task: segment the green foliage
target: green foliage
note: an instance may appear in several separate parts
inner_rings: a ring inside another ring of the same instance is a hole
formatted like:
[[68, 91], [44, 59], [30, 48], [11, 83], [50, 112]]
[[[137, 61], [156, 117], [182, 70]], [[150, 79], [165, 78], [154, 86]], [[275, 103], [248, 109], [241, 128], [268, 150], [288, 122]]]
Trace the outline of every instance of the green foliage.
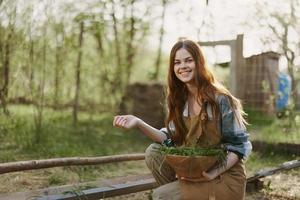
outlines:
[[[18, 8], [18, 12], [14, 12], [18, 2], [10, 1], [0, 8], [3, 13], [0, 17], [0, 63], [4, 63], [5, 53], [2, 48], [9, 43], [11, 48], [9, 75], [10, 79], [8, 98], [16, 100], [21, 97], [28, 102], [38, 102], [42, 89], [44, 93], [45, 104], [58, 107], [71, 106], [74, 97], [75, 87], [75, 67], [77, 58], [79, 29], [78, 22], [84, 22], [84, 31], [82, 53], [81, 81], [79, 102], [80, 106], [93, 111], [100, 105], [107, 111], [111, 111], [120, 101], [125, 88], [129, 83], [137, 81], [148, 81], [147, 72], [154, 67], [154, 56], [157, 50], [150, 45], [146, 45], [153, 23], [158, 17], [150, 11], [161, 4], [147, 4], [146, 1], [139, 2], [131, 1], [118, 2], [110, 1], [95, 1], [78, 3], [59, 1], [36, 2], [30, 1], [25, 5]], [[41, 79], [45, 67], [45, 87], [41, 88]], [[138, 8], [140, 3], [145, 4], [143, 9]], [[36, 15], [41, 16], [36, 24]], [[39, 12], [34, 8], [41, 6]], [[12, 40], [7, 38], [11, 32]], [[55, 14], [64, 12], [63, 16]], [[9, 21], [10, 26], [6, 25]]]
[[168, 147], [162, 146], [160, 150], [162, 152], [165, 154], [175, 155], [188, 156], [225, 156], [225, 153], [223, 149], [217, 148], [209, 148], [191, 147]]
[[286, 143], [296, 143], [294, 144], [300, 143], [300, 123], [298, 122], [300, 114], [296, 111], [292, 111], [295, 117], [293, 119], [289, 116], [285, 116], [286, 114], [279, 118], [276, 118], [276, 116], [264, 115], [263, 113], [252, 110], [245, 108], [246, 112], [248, 115], [247, 119], [250, 124], [249, 128], [250, 136], [251, 140], [258, 140], [265, 141], [271, 143], [277, 143], [281, 142]]
[[227, 156], [227, 155], [226, 151], [222, 148], [216, 148], [210, 147], [212, 148], [206, 147], [208, 148], [194, 147], [172, 147], [162, 146], [160, 149], [161, 152], [166, 155], [176, 155], [183, 156], [194, 157], [209, 156], [216, 157], [218, 161], [220, 167], [225, 167]]
[[295, 104], [295, 103], [291, 101], [287, 107], [283, 110], [279, 111], [277, 116], [287, 122], [289, 123], [285, 123], [285, 125], [287, 129], [299, 128], [300, 126], [300, 114], [299, 110], [296, 109]]
[[273, 122], [273, 123], [255, 130], [250, 134], [252, 140], [259, 140], [268, 142], [273, 143], [280, 143], [278, 142], [286, 143], [290, 143], [299, 144], [300, 142], [300, 129], [296, 127], [292, 128], [290, 128], [289, 123], [289, 121], [284, 119], [277, 119], [277, 120]]
[[[299, 155], [298, 157], [294, 155], [286, 154], [279, 151], [279, 149], [275, 154], [273, 151], [269, 150], [270, 151], [260, 152], [252, 152], [247, 160], [246, 164], [248, 175], [249, 176], [253, 175], [253, 174], [259, 170], [264, 169], [268, 167], [274, 167], [279, 165], [287, 161], [299, 159]], [[300, 169], [296, 169], [299, 171], [300, 171]]]
[[250, 129], [255, 128], [262, 127], [267, 125], [271, 125], [274, 121], [275, 120], [275, 116], [271, 116], [255, 110], [246, 107], [245, 110], [245, 111], [247, 114], [247, 119], [246, 119], [250, 125], [249, 127]]
[[62, 177], [62, 176], [57, 174], [54, 174], [50, 175], [48, 179], [48, 183], [51, 185], [58, 185], [64, 183], [66, 181], [66, 177]]
[[[40, 143], [34, 143], [34, 129], [32, 115], [32, 108], [23, 106], [14, 106], [10, 108], [13, 114], [11, 118], [0, 116], [0, 145], [3, 149], [0, 153], [0, 160], [4, 162], [23, 159], [35, 159], [53, 157], [82, 156], [96, 156], [109, 155], [121, 153], [139, 152], [143, 151], [149, 140], [145, 137], [136, 131], [124, 131], [119, 129], [113, 128], [112, 123], [113, 116], [109, 113], [95, 114], [82, 113], [79, 117], [79, 123], [76, 129], [72, 125], [72, 119], [71, 112], [63, 111], [54, 111], [50, 109], [45, 109], [44, 120], [44, 124], [41, 130], [41, 139]], [[139, 143], [131, 141], [134, 140], [139, 140]]]

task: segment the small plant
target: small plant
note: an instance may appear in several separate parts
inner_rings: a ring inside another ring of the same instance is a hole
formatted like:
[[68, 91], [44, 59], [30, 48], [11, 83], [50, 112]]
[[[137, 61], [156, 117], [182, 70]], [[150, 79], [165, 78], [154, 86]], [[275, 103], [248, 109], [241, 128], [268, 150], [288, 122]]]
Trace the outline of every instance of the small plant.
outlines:
[[50, 185], [57, 185], [65, 182], [66, 181], [65, 178], [59, 175], [53, 174], [55, 175], [51, 175], [48, 180]]
[[224, 149], [220, 148], [209, 148], [191, 147], [166, 147], [164, 146], [160, 149], [162, 153], [175, 155], [190, 156], [225, 156], [225, 154]]
[[170, 155], [189, 156], [193, 157], [200, 156], [216, 156], [218, 160], [221, 165], [225, 164], [226, 158], [226, 151], [222, 148], [210, 148], [192, 147], [170, 147], [162, 146], [160, 149], [161, 152], [166, 155]]

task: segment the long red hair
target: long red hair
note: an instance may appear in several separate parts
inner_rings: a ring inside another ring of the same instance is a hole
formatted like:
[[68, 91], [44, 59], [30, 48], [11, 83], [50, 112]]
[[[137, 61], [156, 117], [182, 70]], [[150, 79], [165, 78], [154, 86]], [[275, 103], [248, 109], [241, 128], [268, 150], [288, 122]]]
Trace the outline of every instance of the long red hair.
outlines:
[[202, 106], [199, 117], [204, 113], [207, 115], [206, 110], [206, 105], [211, 105], [212, 110], [213, 118], [217, 126], [219, 118], [220, 109], [216, 100], [216, 95], [221, 94], [227, 96], [233, 109], [235, 116], [239, 123], [239, 124], [243, 126], [247, 123], [243, 117], [244, 113], [240, 101], [236, 98], [220, 83], [216, 80], [206, 65], [204, 56], [199, 45], [195, 42], [191, 40], [185, 39], [181, 39], [171, 49], [169, 61], [168, 80], [167, 103], [168, 109], [168, 113], [166, 121], [166, 126], [169, 132], [173, 132], [168, 125], [172, 122], [175, 127], [175, 132], [171, 134], [172, 140], [176, 145], [180, 145], [184, 144], [187, 131], [183, 118], [183, 112], [185, 104], [188, 98], [188, 90], [185, 84], [179, 80], [176, 76], [174, 72], [174, 64], [176, 53], [179, 49], [184, 48], [190, 53], [194, 60], [195, 64], [195, 74], [194, 83], [197, 88], [197, 102]]

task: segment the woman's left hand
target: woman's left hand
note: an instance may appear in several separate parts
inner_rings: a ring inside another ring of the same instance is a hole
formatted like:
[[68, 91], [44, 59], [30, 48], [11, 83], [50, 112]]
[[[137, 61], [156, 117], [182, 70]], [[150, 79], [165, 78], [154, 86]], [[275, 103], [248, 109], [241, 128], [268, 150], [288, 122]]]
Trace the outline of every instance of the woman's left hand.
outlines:
[[204, 178], [208, 181], [210, 181], [214, 179], [218, 176], [218, 174], [216, 170], [214, 170], [207, 172], [203, 171], [202, 174]]
[[218, 176], [218, 174], [216, 170], [214, 170], [207, 172], [203, 171], [202, 174], [203, 176], [200, 178], [193, 179], [184, 177], [179, 177], [179, 179], [193, 182], [197, 182], [210, 181], [214, 179]]

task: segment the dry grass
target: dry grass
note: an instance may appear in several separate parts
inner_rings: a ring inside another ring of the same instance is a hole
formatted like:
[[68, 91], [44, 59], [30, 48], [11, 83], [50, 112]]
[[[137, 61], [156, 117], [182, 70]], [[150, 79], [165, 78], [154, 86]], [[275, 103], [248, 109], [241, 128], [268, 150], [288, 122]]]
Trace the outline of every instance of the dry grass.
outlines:
[[109, 164], [101, 166], [79, 167], [61, 167], [45, 169], [37, 170], [33, 170], [22, 172], [16, 172], [12, 173], [4, 174], [0, 176], [0, 193], [10, 193], [45, 188], [56, 185], [56, 186], [61, 185], [73, 184], [90, 181], [116, 177], [120, 176], [124, 176], [140, 174], [147, 172], [149, 172], [147, 167], [145, 163], [140, 161], [133, 161], [129, 162], [115, 164]]
[[266, 176], [265, 181], [267, 184], [264, 190], [268, 195], [274, 198], [279, 197], [277, 198], [284, 197], [287, 199], [300, 199], [300, 170], [298, 169], [299, 170], [294, 170], [273, 175], [274, 176], [267, 177]]
[[0, 186], [0, 193], [8, 193], [19, 192], [29, 190], [33, 190], [43, 188], [50, 187], [53, 180], [55, 183], [55, 177], [60, 177], [62, 178], [57, 178], [56, 183], [60, 183], [58, 182], [63, 181], [68, 184], [70, 184], [75, 183], [79, 181], [79, 178], [77, 174], [68, 172], [68, 174], [66, 177], [65, 173], [66, 173], [64, 169], [60, 168], [53, 168], [51, 169], [42, 170], [38, 170], [23, 172], [18, 172], [7, 174], [5, 174], [0, 176], [0, 182], [2, 183]]

